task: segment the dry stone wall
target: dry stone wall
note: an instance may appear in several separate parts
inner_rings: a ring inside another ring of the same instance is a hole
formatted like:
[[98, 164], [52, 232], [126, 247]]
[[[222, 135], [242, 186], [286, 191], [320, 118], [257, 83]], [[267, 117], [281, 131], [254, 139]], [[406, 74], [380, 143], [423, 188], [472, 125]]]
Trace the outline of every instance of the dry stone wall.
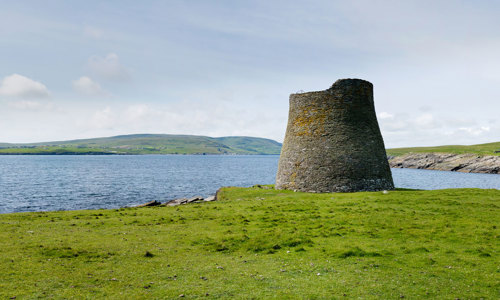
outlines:
[[328, 90], [313, 92], [292, 94], [290, 98], [289, 119], [280, 158], [276, 180], [276, 188], [315, 192], [345, 192], [387, 190], [395, 188], [386, 155], [384, 144], [376, 117], [373, 99], [373, 86], [370, 82], [358, 79], [343, 79], [336, 81]]

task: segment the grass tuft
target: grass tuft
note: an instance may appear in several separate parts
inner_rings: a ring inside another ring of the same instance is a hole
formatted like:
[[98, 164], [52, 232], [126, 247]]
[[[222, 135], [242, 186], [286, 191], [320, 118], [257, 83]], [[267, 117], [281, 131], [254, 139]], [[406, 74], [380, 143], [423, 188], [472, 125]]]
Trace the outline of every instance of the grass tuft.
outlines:
[[341, 254], [338, 255], [339, 258], [358, 257], [377, 257], [382, 256], [380, 253], [376, 252], [369, 252], [365, 251], [358, 247], [356, 247], [354, 248], [349, 250], [341, 253]]

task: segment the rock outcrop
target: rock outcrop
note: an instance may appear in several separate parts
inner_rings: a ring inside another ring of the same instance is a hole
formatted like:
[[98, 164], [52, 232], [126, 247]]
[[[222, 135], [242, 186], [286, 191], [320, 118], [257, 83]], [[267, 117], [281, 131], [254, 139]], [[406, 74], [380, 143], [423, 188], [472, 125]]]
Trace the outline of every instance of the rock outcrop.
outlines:
[[216, 196], [210, 196], [206, 198], [204, 198], [200, 196], [194, 196], [196, 197], [186, 198], [182, 198], [171, 200], [168, 202], [162, 204], [162, 203], [155, 200], [156, 201], [151, 201], [140, 205], [134, 206], [137, 208], [145, 207], [158, 206], [174, 206], [195, 203], [207, 202], [216, 201]]
[[200, 202], [204, 200], [204, 198], [200, 196], [196, 196], [194, 197], [189, 198], [185, 198], [175, 199], [170, 201], [165, 204], [167, 206], [175, 206], [183, 204], [187, 204], [191, 203]]
[[389, 157], [389, 163], [392, 168], [404, 168], [423, 169], [449, 171], [455, 171], [469, 173], [479, 173], [500, 174], [500, 156], [481, 156], [473, 154], [461, 154], [439, 153], [410, 153], [404, 155], [393, 157]]
[[137, 207], [146, 207], [157, 206], [161, 205], [161, 202], [159, 202], [155, 200], [149, 202], [136, 206]]

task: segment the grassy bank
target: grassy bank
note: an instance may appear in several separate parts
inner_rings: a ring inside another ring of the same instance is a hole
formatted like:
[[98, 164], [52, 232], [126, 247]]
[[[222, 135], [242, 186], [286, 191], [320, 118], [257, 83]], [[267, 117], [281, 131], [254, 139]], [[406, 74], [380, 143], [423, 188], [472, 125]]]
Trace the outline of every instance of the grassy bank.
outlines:
[[113, 152], [109, 150], [95, 148], [82, 148], [67, 146], [62, 147], [60, 146], [43, 146], [45, 147], [25, 148], [0, 148], [0, 155], [95, 155], [118, 154], [125, 154], [127, 153]]
[[417, 299], [428, 298], [451, 299], [498, 299], [500, 288], [499, 242], [500, 206], [500, 190], [460, 189], [432, 191], [401, 191], [341, 194], [312, 194], [254, 188], [228, 188], [221, 192], [221, 201], [172, 207], [135, 208], [111, 210], [22, 213], [0, 215], [0, 297], [35, 298], [177, 298], [183, 294], [186, 299], [201, 298], [340, 298]]
[[387, 149], [387, 154], [395, 156], [403, 155], [409, 153], [427, 153], [431, 152], [444, 153], [461, 154], [465, 154], [469, 153], [481, 155], [481, 156], [488, 155], [495, 155], [500, 156], [500, 153], [495, 153], [495, 151], [500, 151], [500, 142], [496, 142], [494, 143], [481, 144], [473, 145], [450, 145], [444, 146], [426, 147], [422, 147], [400, 148]]
[[0, 144], [0, 155], [11, 154], [30, 154], [34, 155], [43, 154], [62, 155], [67, 154], [78, 155], [91, 154], [95, 155], [104, 154], [223, 154], [254, 154], [275, 155], [280, 154], [281, 144], [275, 141], [268, 139], [252, 137], [242, 137], [236, 136], [215, 138], [205, 136], [183, 135], [153, 134], [135, 134], [101, 138], [87, 139], [64, 141], [24, 144]]

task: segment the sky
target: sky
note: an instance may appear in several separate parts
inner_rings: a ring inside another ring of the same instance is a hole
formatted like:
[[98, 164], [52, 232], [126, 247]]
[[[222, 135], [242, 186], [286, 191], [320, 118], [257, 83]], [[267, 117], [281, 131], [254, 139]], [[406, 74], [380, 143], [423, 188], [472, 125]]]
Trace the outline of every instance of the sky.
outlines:
[[500, 1], [410, 1], [336, 1], [332, 0], [286, 1], [200, 1], [194, 0], [136, 1], [8, 1], [0, 0], [0, 142], [15, 143], [50, 141], [141, 133], [189, 134], [213, 136], [258, 136], [283, 141], [287, 120], [289, 95], [298, 91], [325, 90], [339, 78], [360, 78], [373, 82], [376, 111], [386, 147], [425, 146], [451, 144], [473, 144], [500, 141]]

